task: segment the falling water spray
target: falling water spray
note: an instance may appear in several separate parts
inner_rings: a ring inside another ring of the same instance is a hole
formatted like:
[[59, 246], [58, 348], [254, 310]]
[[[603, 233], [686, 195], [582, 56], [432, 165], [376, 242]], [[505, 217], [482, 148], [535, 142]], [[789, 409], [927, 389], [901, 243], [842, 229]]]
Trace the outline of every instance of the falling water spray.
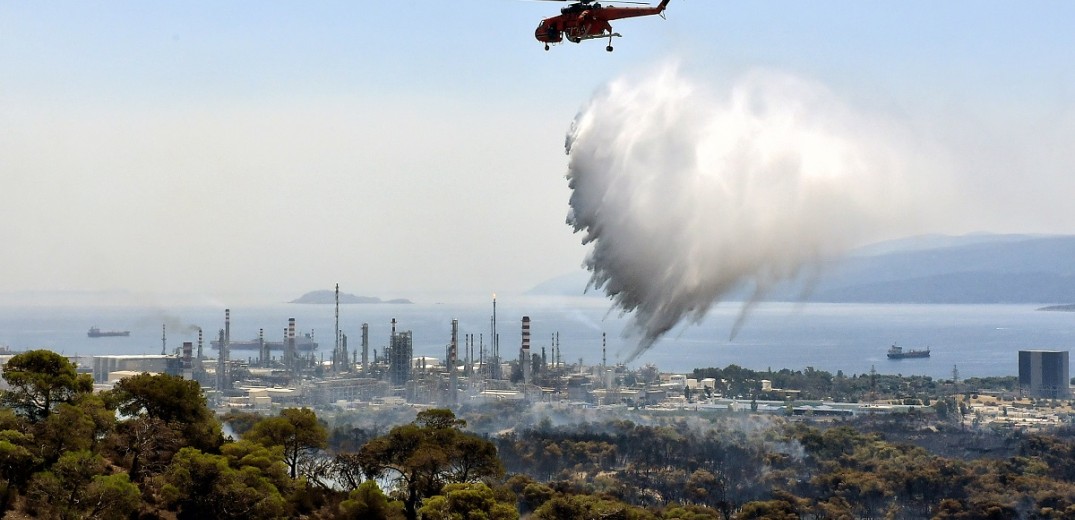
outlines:
[[568, 134], [570, 209], [567, 221], [591, 248], [584, 265], [591, 271], [590, 287], [605, 292], [616, 308], [631, 316], [625, 334], [638, 340], [626, 359], [633, 360], [679, 323], [700, 321], [711, 307], [737, 290], [749, 294], [730, 333], [733, 339], [752, 305], [780, 282], [815, 278], [824, 264], [852, 247], [909, 231], [916, 219], [914, 179], [924, 176], [908, 132], [880, 117], [859, 113], [842, 104], [829, 90], [815, 83], [775, 72], [752, 72], [721, 93], [686, 78], [674, 67], [667, 67], [641, 80], [621, 79], [610, 84], [581, 110]]

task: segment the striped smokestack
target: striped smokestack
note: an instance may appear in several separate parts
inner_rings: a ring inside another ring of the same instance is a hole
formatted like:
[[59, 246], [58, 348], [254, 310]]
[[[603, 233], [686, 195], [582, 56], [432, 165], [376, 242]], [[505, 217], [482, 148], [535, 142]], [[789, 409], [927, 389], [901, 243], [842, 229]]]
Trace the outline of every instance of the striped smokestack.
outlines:
[[529, 385], [531, 382], [531, 374], [532, 366], [530, 350], [530, 317], [525, 315], [522, 319], [522, 340], [520, 360], [520, 366], [522, 370], [524, 384]]
[[230, 346], [230, 309], [225, 309], [225, 328], [224, 339], [221, 348], [221, 356], [225, 362], [228, 361]]
[[449, 384], [448, 403], [452, 405], [456, 404], [457, 382], [457, 377], [458, 341], [458, 319], [453, 319], [451, 323], [451, 340], [448, 358], [447, 362], [449, 374]]
[[268, 366], [270, 356], [264, 339], [264, 329], [259, 327], [258, 340], [259, 350], [259, 354], [260, 362], [261, 366]]
[[527, 315], [522, 318], [522, 349], [526, 350], [530, 350], [530, 319]]
[[287, 358], [286, 362], [289, 372], [293, 372], [296, 359], [295, 345], [296, 331], [296, 321], [293, 317], [288, 319], [286, 351], [285, 352]]

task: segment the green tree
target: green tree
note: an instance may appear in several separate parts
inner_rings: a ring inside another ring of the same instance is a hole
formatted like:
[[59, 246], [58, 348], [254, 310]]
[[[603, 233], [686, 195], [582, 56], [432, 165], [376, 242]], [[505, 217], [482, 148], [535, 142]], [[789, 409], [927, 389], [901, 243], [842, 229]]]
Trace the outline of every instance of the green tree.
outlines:
[[462, 419], [457, 418], [452, 410], [444, 409], [430, 409], [418, 413], [413, 423], [420, 427], [429, 430], [447, 430], [455, 428], [461, 428], [466, 426], [466, 421]]
[[103, 475], [106, 464], [102, 457], [87, 450], [65, 452], [49, 470], [37, 473], [33, 476], [27, 492], [29, 508], [39, 516], [65, 519], [125, 519], [141, 505], [139, 488], [130, 482], [126, 474]]
[[770, 500], [766, 501], [757, 501], [746, 503], [736, 517], [738, 519], [761, 519], [784, 520], [797, 520], [801, 517], [793, 505], [786, 501], [782, 500]]
[[226, 443], [221, 450], [230, 467], [253, 473], [260, 478], [265, 478], [283, 494], [290, 492], [294, 486], [294, 481], [288, 476], [288, 467], [282, 460], [282, 450], [280, 446], [267, 447], [263, 445], [244, 440]]
[[77, 373], [76, 365], [60, 354], [47, 350], [34, 350], [13, 356], [5, 365], [2, 376], [10, 388], [0, 396], [0, 402], [10, 407], [17, 413], [36, 423], [46, 418], [58, 404], [71, 402], [81, 395], [91, 392], [93, 383], [91, 375]]
[[83, 502], [88, 511], [86, 518], [106, 520], [122, 520], [130, 518], [132, 513], [138, 510], [142, 502], [139, 487], [131, 482], [128, 473], [116, 473], [116, 474], [94, 477], [83, 495]]
[[395, 501], [390, 501], [374, 480], [369, 480], [362, 483], [349, 493], [348, 498], [340, 503], [340, 514], [338, 518], [344, 519], [367, 520], [396, 520], [404, 518], [402, 503]]
[[259, 471], [232, 467], [226, 456], [203, 453], [196, 449], [187, 446], [176, 454], [166, 472], [159, 477], [162, 498], [167, 506], [176, 510], [178, 519], [272, 519], [284, 517], [286, 501], [271, 480]]
[[223, 442], [221, 426], [214, 413], [210, 410], [197, 382], [166, 374], [152, 374], [144, 373], [120, 380], [106, 396], [106, 401], [122, 415], [133, 418], [143, 416], [159, 420], [177, 430], [186, 445], [207, 452], [216, 452]]
[[71, 403], [61, 403], [54, 408], [54, 412], [32, 428], [38, 449], [38, 455], [44, 458], [46, 465], [54, 462], [65, 452], [85, 450], [96, 451], [100, 440], [113, 430], [116, 421], [114, 412], [106, 408], [104, 402], [96, 395], [84, 394]]
[[496, 455], [495, 446], [473, 435], [459, 430], [465, 423], [448, 410], [428, 410], [419, 413], [414, 422], [394, 428], [387, 434], [373, 439], [360, 449], [357, 456], [367, 478], [387, 478], [393, 481], [402, 495], [407, 519], [417, 519], [417, 507], [422, 499], [439, 494], [444, 484], [458, 482], [475, 482], [483, 478], [503, 475], [503, 469]]
[[519, 520], [519, 514], [514, 505], [497, 501], [492, 489], [483, 483], [458, 483], [446, 485], [442, 490], [442, 494], [429, 498], [424, 501], [419, 513], [423, 520]]
[[28, 447], [32, 445], [32, 438], [16, 430], [2, 430], [0, 434], [0, 514], [11, 506], [11, 500], [19, 489], [23, 489], [41, 460], [33, 455]]
[[279, 446], [283, 448], [283, 458], [289, 468], [291, 478], [297, 478], [300, 465], [314, 457], [318, 451], [326, 447], [328, 435], [326, 428], [317, 418], [314, 412], [307, 408], [289, 408], [281, 411], [279, 416], [265, 419], [256, 423], [243, 439], [267, 446]]
[[594, 495], [558, 495], [547, 502], [537, 509], [531, 517], [535, 520], [559, 520], [593, 518], [625, 520], [650, 520], [656, 518], [653, 514], [646, 510], [609, 497]]
[[555, 492], [551, 487], [540, 483], [532, 482], [525, 485], [520, 494], [522, 504], [528, 512], [535, 510], [555, 496]]
[[702, 506], [692, 505], [680, 505], [673, 506], [663, 511], [659, 517], [663, 520], [721, 520], [724, 518], [719, 511]]

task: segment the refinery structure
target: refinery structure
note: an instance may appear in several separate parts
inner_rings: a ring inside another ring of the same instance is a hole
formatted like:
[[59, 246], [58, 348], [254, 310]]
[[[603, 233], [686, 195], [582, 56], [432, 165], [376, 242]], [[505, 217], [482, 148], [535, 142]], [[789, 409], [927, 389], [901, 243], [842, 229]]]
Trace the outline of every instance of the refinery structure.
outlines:
[[199, 328], [196, 341], [183, 342], [182, 347], [167, 351], [167, 329], [161, 328], [161, 355], [105, 355], [92, 357], [94, 383], [105, 389], [124, 377], [145, 372], [170, 374], [198, 381], [213, 404], [223, 407], [244, 407], [263, 409], [275, 406], [359, 406], [363, 403], [405, 403], [453, 406], [508, 400], [523, 401], [567, 401], [600, 404], [657, 402], [665, 397], [665, 391], [616, 388], [627, 369], [624, 365], [607, 366], [604, 355], [599, 366], [584, 366], [580, 358], [575, 364], [564, 363], [558, 332], [549, 331], [549, 348], [542, 346], [539, 352], [531, 348], [531, 320], [527, 315], [510, 321], [521, 339], [517, 349], [501, 349], [500, 330], [506, 326], [497, 314], [494, 294], [488, 334], [460, 334], [458, 319], [445, 324], [445, 345], [442, 357], [415, 356], [413, 334], [393, 318], [389, 335], [378, 348], [372, 347], [368, 323], [362, 323], [359, 341], [355, 345], [339, 327], [339, 289], [337, 285], [335, 342], [327, 349], [313, 341], [312, 334], [299, 334], [295, 318], [289, 318], [281, 340], [269, 341], [261, 328], [256, 339], [232, 341], [230, 308], [224, 310], [223, 325], [212, 340]]
[[[224, 309], [222, 326], [211, 340], [198, 328], [196, 341], [184, 341], [180, 347], [169, 350], [166, 327], [162, 327], [160, 355], [103, 355], [77, 359], [82, 371], [91, 371], [98, 390], [107, 389], [123, 378], [143, 373], [163, 373], [198, 381], [211, 405], [221, 410], [239, 408], [262, 411], [301, 406], [329, 410], [406, 406], [459, 407], [509, 401], [571, 408], [600, 407], [644, 407], [655, 413], [710, 413], [743, 412], [824, 418], [908, 412], [930, 406], [901, 400], [849, 402], [800, 400], [798, 389], [779, 389], [766, 379], [756, 380], [757, 390], [750, 395], [721, 395], [726, 382], [661, 372], [651, 364], [634, 370], [621, 363], [608, 364], [605, 333], [601, 335], [601, 360], [589, 366], [580, 358], [565, 362], [558, 331], [543, 331], [548, 345], [534, 348], [531, 318], [524, 315], [506, 321], [497, 314], [495, 294], [487, 333], [461, 335], [457, 318], [445, 323], [443, 356], [415, 355], [413, 333], [393, 317], [387, 338], [371, 339], [369, 323], [362, 323], [358, 344], [352, 344], [339, 326], [339, 290], [337, 286], [334, 342], [329, 349], [315, 343], [311, 334], [299, 334], [296, 318], [288, 318], [280, 341], [269, 341], [261, 328], [255, 340], [231, 341], [231, 309]], [[1067, 422], [1067, 415], [1025, 409], [1023, 395], [1052, 400], [1070, 398], [1067, 351], [1028, 350], [1019, 352], [1019, 395], [983, 397], [967, 404], [977, 418], [997, 427], [1035, 428]], [[507, 337], [518, 338], [517, 346], [501, 349], [500, 330], [508, 330]], [[13, 353], [0, 353], [0, 361], [6, 361]]]

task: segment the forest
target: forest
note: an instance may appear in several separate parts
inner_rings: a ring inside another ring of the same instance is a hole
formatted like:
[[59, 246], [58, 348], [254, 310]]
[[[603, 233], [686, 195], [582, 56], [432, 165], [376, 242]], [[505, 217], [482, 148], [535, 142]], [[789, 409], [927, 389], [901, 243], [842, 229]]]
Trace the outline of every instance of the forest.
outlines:
[[197, 383], [168, 375], [143, 374], [120, 380], [111, 390], [94, 393], [91, 380], [62, 355], [41, 349], [13, 356], [2, 375], [8, 387], [0, 396], [0, 504], [5, 518], [95, 519], [528, 519], [736, 519], [759, 518], [851, 519], [856, 518], [1075, 518], [1075, 429], [1065, 426], [1037, 432], [968, 428], [948, 398], [935, 395], [927, 412], [817, 420], [742, 412], [698, 416], [571, 410], [564, 412], [512, 403], [456, 410], [417, 408], [341, 413], [289, 407], [262, 415], [236, 409], [219, 416], [211, 409]]

